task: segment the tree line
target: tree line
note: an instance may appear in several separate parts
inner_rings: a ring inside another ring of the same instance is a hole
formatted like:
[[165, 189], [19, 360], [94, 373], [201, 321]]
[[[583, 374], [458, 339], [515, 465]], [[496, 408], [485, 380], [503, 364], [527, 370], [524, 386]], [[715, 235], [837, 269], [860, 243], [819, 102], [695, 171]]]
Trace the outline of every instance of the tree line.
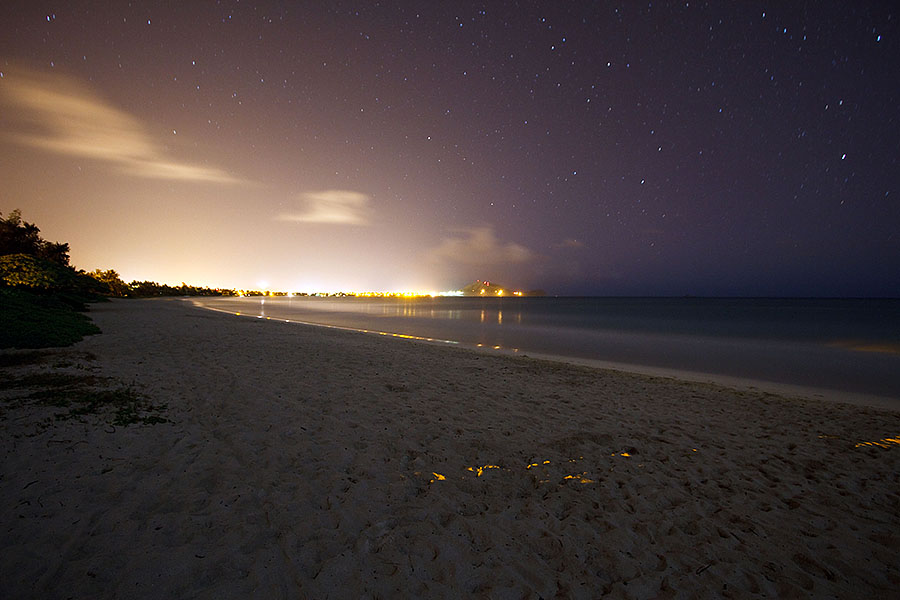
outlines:
[[70, 265], [69, 244], [52, 242], [43, 239], [37, 226], [22, 219], [21, 210], [15, 209], [5, 219], [0, 212], [0, 288], [10, 288], [40, 293], [54, 293], [77, 297], [86, 302], [96, 296], [132, 297], [187, 296], [211, 296], [236, 295], [235, 291], [188, 285], [174, 286], [148, 281], [134, 281], [126, 284], [116, 271], [97, 269], [91, 272], [76, 269]]

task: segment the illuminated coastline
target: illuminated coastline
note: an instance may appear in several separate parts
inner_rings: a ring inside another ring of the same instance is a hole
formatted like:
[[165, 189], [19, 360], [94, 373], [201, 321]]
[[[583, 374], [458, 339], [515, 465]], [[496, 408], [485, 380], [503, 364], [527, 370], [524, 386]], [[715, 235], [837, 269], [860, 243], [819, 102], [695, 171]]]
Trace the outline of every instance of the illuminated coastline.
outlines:
[[268, 297], [342, 297], [375, 298], [405, 298], [446, 297], [463, 296], [462, 292], [458, 291], [341, 291], [319, 292], [293, 292], [249, 290], [236, 290], [236, 295], [240, 297], [251, 297], [255, 296]]
[[477, 280], [474, 282], [458, 290], [438, 291], [411, 290], [389, 291], [330, 291], [308, 292], [290, 292], [263, 290], [235, 290], [235, 295], [242, 297], [260, 296], [265, 297], [347, 297], [370, 298], [400, 298], [407, 299], [422, 298], [475, 296], [488, 297], [520, 296], [531, 295], [543, 295], [543, 291], [527, 292], [520, 290], [513, 290], [490, 282], [486, 280]]

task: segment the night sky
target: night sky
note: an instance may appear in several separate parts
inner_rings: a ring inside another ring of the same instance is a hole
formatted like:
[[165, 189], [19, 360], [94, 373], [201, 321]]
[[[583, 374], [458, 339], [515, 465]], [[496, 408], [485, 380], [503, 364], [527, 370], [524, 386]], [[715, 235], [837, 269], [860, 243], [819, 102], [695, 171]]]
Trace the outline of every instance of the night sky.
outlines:
[[892, 2], [488, 2], [12, 2], [0, 4], [0, 212], [20, 208], [46, 239], [69, 242], [75, 267], [116, 269], [124, 279], [286, 291], [456, 289], [478, 278], [521, 289], [542, 288], [556, 294], [683, 295], [900, 296], [900, 12]]

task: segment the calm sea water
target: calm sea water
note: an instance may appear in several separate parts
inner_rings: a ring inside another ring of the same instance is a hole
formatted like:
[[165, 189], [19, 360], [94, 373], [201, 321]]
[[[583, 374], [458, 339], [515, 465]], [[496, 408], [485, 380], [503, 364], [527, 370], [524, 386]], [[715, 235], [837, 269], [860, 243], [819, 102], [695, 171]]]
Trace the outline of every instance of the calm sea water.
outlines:
[[687, 370], [900, 398], [900, 301], [875, 299], [732, 299], [658, 298], [427, 298], [408, 300], [399, 299], [258, 297], [201, 299], [202, 305], [227, 312], [445, 340], [464, 345], [478, 345], [511, 350]]

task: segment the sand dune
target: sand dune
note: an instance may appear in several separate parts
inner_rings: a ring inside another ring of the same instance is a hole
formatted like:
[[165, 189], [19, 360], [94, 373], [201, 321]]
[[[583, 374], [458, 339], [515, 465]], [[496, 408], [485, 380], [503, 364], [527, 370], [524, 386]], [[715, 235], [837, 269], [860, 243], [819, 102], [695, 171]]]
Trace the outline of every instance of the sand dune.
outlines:
[[36, 365], [4, 368], [0, 377], [13, 379], [36, 369], [110, 377], [162, 405], [170, 424], [115, 426], [101, 415], [50, 423], [54, 409], [10, 402], [21, 390], [3, 391], [2, 547], [0, 597], [84, 598], [261, 597], [344, 598], [444, 597], [527, 598], [859, 597], [893, 594], [900, 582], [900, 413], [835, 403], [786, 399], [773, 395], [444, 347], [202, 311], [180, 301], [116, 301], [91, 310], [103, 332]]

